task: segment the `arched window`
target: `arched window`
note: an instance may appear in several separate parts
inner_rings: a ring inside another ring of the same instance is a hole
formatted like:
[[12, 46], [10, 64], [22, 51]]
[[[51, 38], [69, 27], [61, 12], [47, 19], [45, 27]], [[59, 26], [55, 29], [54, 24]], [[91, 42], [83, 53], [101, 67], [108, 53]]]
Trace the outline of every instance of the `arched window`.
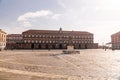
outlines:
[[34, 43], [34, 40], [32, 40], [32, 43]]
[[24, 37], [27, 37], [27, 35], [24, 35]]
[[34, 37], [34, 35], [31, 36]]
[[37, 39], [36, 42], [37, 43], [38, 43]]
[[45, 41], [42, 41], [42, 43], [45, 43]]
[[41, 41], [38, 42], [41, 43]]
[[31, 37], [31, 35], [28, 35], [28, 37]]
[[41, 38], [41, 35], [38, 36]]
[[30, 43], [30, 40], [28, 40], [28, 43]]
[[28, 41], [24, 40], [24, 44], [25, 43]]
[[38, 35], [35, 36], [38, 37]]

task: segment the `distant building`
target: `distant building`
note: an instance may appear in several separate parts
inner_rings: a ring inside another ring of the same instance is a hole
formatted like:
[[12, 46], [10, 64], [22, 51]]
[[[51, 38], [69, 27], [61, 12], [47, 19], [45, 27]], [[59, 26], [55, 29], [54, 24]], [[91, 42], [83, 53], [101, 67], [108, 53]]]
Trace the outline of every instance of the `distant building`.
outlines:
[[23, 34], [9, 34], [7, 35], [7, 39], [6, 48], [9, 49], [18, 48], [18, 45], [16, 44], [22, 43], [23, 38], [22, 35]]
[[5, 32], [0, 29], [0, 50], [3, 50], [5, 48], [6, 44], [6, 32]]
[[111, 35], [111, 37], [112, 49], [120, 49], [120, 32], [118, 32], [116, 33]]
[[93, 34], [89, 32], [83, 31], [63, 31], [61, 27], [60, 30], [29, 30], [25, 31], [22, 33], [23, 37], [23, 43], [18, 44], [19, 48], [24, 49], [66, 49], [67, 47], [68, 44], [69, 46], [69, 39], [71, 36], [72, 40], [72, 45], [73, 45], [75, 49], [89, 49], [98, 48], [98, 44], [95, 44], [93, 40], [94, 38], [93, 39]]

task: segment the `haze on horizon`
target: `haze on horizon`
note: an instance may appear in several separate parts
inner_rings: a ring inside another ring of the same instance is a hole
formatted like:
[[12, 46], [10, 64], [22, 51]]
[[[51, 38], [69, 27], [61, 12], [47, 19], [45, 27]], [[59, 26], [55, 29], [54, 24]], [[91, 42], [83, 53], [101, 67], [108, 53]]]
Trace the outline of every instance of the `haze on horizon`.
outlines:
[[0, 29], [2, 29], [8, 33], [8, 34], [13, 33], [21, 33], [26, 30], [31, 29], [57, 30], [61, 27], [65, 30], [83, 31], [87, 31], [93, 33], [94, 35], [94, 42], [102, 44], [102, 43], [106, 43], [111, 41], [111, 35], [119, 31], [120, 31], [120, 1], [118, 0], [0, 0]]

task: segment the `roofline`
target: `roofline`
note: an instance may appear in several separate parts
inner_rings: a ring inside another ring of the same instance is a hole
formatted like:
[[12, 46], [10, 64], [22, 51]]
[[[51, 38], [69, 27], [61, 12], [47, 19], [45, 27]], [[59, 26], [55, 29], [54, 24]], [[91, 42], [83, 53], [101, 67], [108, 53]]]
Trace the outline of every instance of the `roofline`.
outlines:
[[[22, 33], [22, 34], [29, 31], [57, 31], [58, 32], [60, 30], [38, 30], [34, 29], [30, 29], [28, 30], [27, 30], [23, 32]], [[93, 35], [93, 33], [86, 31], [73, 31], [61, 30], [64, 32], [85, 32]]]
[[6, 34], [9, 35], [23, 35], [21, 34]]
[[117, 35], [119, 33], [120, 33], [120, 31], [115, 33], [111, 35], [111, 37]]
[[7, 34], [6, 32], [1, 29], [0, 30], [1, 32]]

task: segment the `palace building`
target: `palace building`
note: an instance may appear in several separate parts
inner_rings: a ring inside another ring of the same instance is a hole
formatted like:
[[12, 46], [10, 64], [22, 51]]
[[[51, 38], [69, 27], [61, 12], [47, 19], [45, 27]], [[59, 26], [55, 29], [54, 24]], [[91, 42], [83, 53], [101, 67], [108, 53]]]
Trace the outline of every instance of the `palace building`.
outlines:
[[0, 50], [3, 50], [5, 48], [6, 44], [6, 32], [2, 31], [2, 29], [0, 29]]
[[83, 31], [66, 31], [62, 30], [62, 28], [59, 29], [61, 30], [28, 30], [23, 32], [22, 34], [23, 38], [23, 42], [21, 43], [17, 43], [17, 48], [28, 49], [66, 49], [69, 44], [70, 37], [72, 41], [72, 45], [73, 45], [75, 49], [89, 49], [98, 48], [98, 44], [96, 43], [94, 43], [93, 38], [94, 40], [93, 35], [93, 34], [89, 32]]
[[7, 39], [6, 48], [9, 49], [13, 49], [18, 47], [17, 44], [18, 42], [19, 44], [22, 43], [23, 39], [22, 34], [9, 34], [7, 35]]
[[112, 49], [120, 49], [120, 32], [118, 32], [116, 33], [111, 35], [111, 37]]

